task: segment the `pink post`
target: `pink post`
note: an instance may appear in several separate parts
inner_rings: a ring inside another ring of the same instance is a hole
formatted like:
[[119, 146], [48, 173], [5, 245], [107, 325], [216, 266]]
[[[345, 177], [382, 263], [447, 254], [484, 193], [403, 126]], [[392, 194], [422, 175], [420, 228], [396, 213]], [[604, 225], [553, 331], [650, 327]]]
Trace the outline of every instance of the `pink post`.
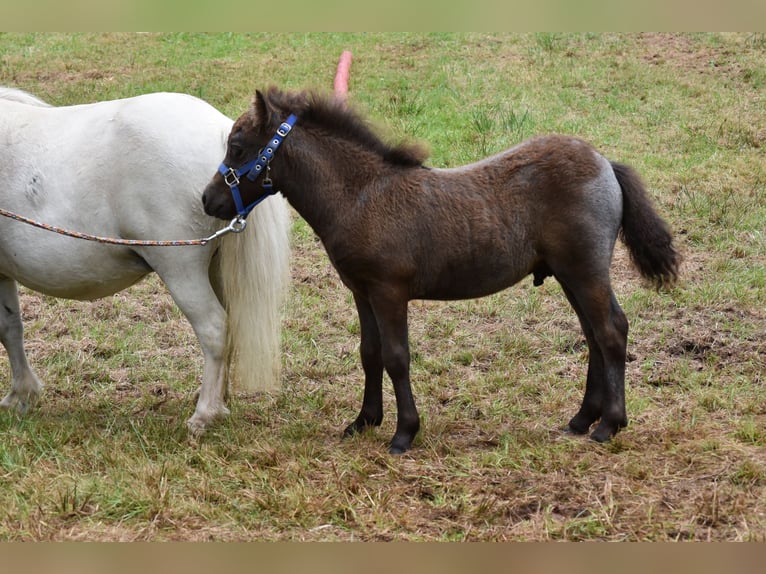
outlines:
[[352, 55], [350, 51], [344, 50], [340, 56], [334, 81], [334, 93], [337, 98], [343, 101], [347, 100], [348, 92], [348, 85]]

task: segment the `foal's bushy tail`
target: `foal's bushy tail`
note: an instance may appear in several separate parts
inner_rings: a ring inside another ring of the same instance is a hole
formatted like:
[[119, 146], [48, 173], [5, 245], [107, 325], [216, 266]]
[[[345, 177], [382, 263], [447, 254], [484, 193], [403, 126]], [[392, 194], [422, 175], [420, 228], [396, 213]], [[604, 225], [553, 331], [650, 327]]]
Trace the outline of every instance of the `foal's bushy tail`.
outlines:
[[680, 263], [680, 256], [673, 244], [672, 234], [668, 225], [657, 213], [653, 207], [644, 185], [636, 171], [629, 166], [611, 161], [612, 168], [623, 193], [623, 213], [621, 237], [628, 248], [632, 259], [642, 276], [652, 281], [657, 288], [672, 285], [677, 280]]

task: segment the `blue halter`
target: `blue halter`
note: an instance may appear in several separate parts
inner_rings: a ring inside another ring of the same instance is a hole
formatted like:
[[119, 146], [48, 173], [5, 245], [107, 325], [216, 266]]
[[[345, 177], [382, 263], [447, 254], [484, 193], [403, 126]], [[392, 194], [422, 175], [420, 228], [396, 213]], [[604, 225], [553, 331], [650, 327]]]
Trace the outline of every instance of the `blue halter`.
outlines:
[[261, 184], [265, 192], [248, 205], [244, 206], [239, 189], [240, 178], [244, 175], [253, 183], [262, 172], [268, 172], [268, 167], [277, 150], [292, 129], [298, 118], [292, 113], [279, 127], [267, 146], [259, 152], [258, 157], [248, 162], [236, 170], [222, 162], [217, 171], [223, 176], [225, 182], [230, 188], [235, 204], [239, 218], [245, 218], [261, 201], [279, 191], [273, 189], [271, 180], [267, 175]]

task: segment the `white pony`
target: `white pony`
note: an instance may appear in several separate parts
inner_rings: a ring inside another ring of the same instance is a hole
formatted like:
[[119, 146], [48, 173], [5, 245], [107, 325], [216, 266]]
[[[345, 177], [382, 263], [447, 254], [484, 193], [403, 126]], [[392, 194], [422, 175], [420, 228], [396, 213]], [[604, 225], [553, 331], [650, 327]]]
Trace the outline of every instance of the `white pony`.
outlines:
[[[156, 93], [126, 99], [65, 107], [53, 107], [23, 91], [0, 87], [0, 208], [55, 226], [104, 237], [163, 240], [207, 237], [221, 229], [221, 222], [204, 214], [199, 197], [223, 157], [232, 121], [202, 100], [184, 94]], [[16, 281], [36, 291], [56, 297], [85, 300], [108, 296], [128, 287], [155, 270], [194, 329], [204, 354], [204, 369], [196, 410], [186, 424], [193, 434], [201, 434], [214, 419], [227, 415], [229, 364], [235, 356], [238, 380], [246, 390], [274, 388], [279, 380], [281, 308], [289, 279], [289, 212], [282, 196], [273, 196], [252, 212], [245, 231], [199, 246], [167, 247], [113, 246], [66, 236], [0, 217], [0, 340], [8, 352], [12, 378], [11, 389], [0, 405], [24, 412], [37, 401], [43, 386], [29, 366], [24, 348], [22, 325]]]

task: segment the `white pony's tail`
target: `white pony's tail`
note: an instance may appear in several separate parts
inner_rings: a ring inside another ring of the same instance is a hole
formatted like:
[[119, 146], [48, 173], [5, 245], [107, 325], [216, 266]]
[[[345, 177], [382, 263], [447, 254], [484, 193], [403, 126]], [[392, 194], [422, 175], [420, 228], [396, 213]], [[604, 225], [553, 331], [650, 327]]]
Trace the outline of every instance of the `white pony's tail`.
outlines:
[[246, 391], [277, 390], [281, 381], [281, 340], [282, 310], [290, 279], [290, 216], [286, 201], [280, 194], [265, 200], [252, 211], [248, 218], [246, 228], [241, 234], [230, 234], [221, 241], [220, 270], [224, 301], [228, 314], [227, 344], [231, 387]]

